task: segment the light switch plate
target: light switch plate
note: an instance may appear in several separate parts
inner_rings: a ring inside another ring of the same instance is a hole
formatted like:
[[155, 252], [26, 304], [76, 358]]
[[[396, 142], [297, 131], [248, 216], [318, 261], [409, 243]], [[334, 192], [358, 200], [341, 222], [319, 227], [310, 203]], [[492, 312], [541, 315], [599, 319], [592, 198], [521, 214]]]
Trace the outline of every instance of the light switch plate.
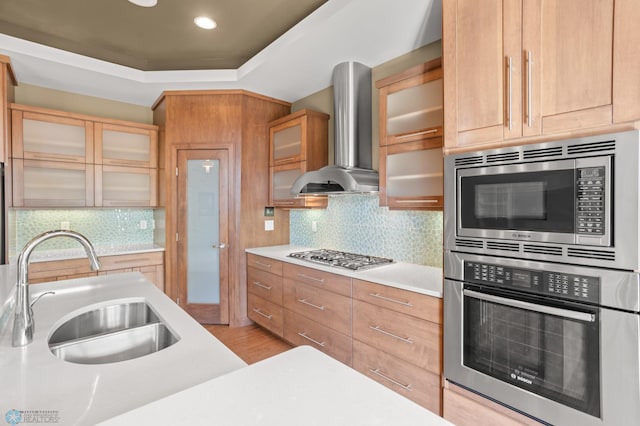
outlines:
[[264, 227], [265, 231], [273, 231], [274, 229], [274, 220], [265, 220], [264, 223]]

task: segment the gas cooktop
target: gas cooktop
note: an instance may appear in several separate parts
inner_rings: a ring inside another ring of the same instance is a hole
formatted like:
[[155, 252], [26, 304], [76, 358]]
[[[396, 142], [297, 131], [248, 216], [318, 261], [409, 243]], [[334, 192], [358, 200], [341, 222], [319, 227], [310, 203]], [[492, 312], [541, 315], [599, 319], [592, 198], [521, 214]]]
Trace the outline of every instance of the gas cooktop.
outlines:
[[393, 263], [393, 259], [358, 254], [340, 251], [325, 249], [320, 249], [316, 250], [304, 251], [291, 253], [287, 256], [306, 261], [353, 270], [359, 270], [366, 269]]

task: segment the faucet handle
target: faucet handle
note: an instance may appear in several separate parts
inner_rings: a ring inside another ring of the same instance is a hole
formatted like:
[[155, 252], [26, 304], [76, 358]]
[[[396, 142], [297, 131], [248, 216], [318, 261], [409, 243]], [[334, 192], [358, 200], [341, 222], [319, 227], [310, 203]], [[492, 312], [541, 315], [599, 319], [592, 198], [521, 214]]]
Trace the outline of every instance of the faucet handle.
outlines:
[[31, 308], [44, 296], [51, 294], [52, 295], [53, 295], [57, 294], [53, 291], [47, 291], [49, 292], [45, 292], [36, 297], [34, 301], [30, 303], [30, 308]]

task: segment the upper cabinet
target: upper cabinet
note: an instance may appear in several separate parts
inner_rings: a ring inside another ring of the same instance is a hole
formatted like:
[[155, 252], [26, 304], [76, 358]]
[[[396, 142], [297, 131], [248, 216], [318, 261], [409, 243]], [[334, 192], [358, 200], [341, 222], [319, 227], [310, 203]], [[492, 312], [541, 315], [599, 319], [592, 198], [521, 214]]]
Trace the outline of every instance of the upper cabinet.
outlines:
[[439, 58], [376, 82], [379, 93], [380, 114], [379, 118], [380, 134], [380, 147], [379, 164], [380, 186], [379, 197], [381, 206], [387, 206], [392, 209], [431, 210], [441, 210], [443, 206], [443, 162], [442, 143], [443, 121], [443, 93], [441, 59]]
[[515, 142], [520, 139], [609, 125], [613, 124], [614, 45], [619, 45], [622, 40], [614, 40], [614, 0], [490, 0], [479, 2], [475, 0], [453, 0], [443, 2], [443, 34], [445, 113], [445, 148], [473, 147], [483, 144], [499, 144], [504, 141]]
[[10, 114], [8, 104], [14, 100], [15, 92], [14, 88], [17, 84], [11, 65], [10, 57], [4, 55], [0, 55], [0, 163], [5, 163], [8, 157], [9, 144], [10, 138]]
[[146, 206], [151, 207], [156, 205], [157, 181], [157, 126], [101, 118], [16, 104], [12, 104], [11, 172], [12, 206], [17, 207], [39, 207]]
[[296, 208], [326, 207], [326, 197], [295, 197], [289, 192], [294, 181], [305, 172], [320, 169], [328, 164], [328, 115], [323, 113], [304, 109], [291, 114], [269, 123], [270, 145], [270, 176], [269, 197], [272, 205], [277, 207]]

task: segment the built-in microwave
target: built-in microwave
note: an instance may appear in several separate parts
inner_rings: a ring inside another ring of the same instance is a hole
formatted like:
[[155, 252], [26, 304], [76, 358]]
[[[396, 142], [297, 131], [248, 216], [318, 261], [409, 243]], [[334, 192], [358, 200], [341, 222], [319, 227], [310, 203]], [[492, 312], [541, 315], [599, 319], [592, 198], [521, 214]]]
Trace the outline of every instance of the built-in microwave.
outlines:
[[639, 239], [639, 146], [640, 142], [639, 131], [634, 131], [475, 152], [445, 157], [445, 246], [448, 250], [635, 270], [639, 269], [638, 243]]

